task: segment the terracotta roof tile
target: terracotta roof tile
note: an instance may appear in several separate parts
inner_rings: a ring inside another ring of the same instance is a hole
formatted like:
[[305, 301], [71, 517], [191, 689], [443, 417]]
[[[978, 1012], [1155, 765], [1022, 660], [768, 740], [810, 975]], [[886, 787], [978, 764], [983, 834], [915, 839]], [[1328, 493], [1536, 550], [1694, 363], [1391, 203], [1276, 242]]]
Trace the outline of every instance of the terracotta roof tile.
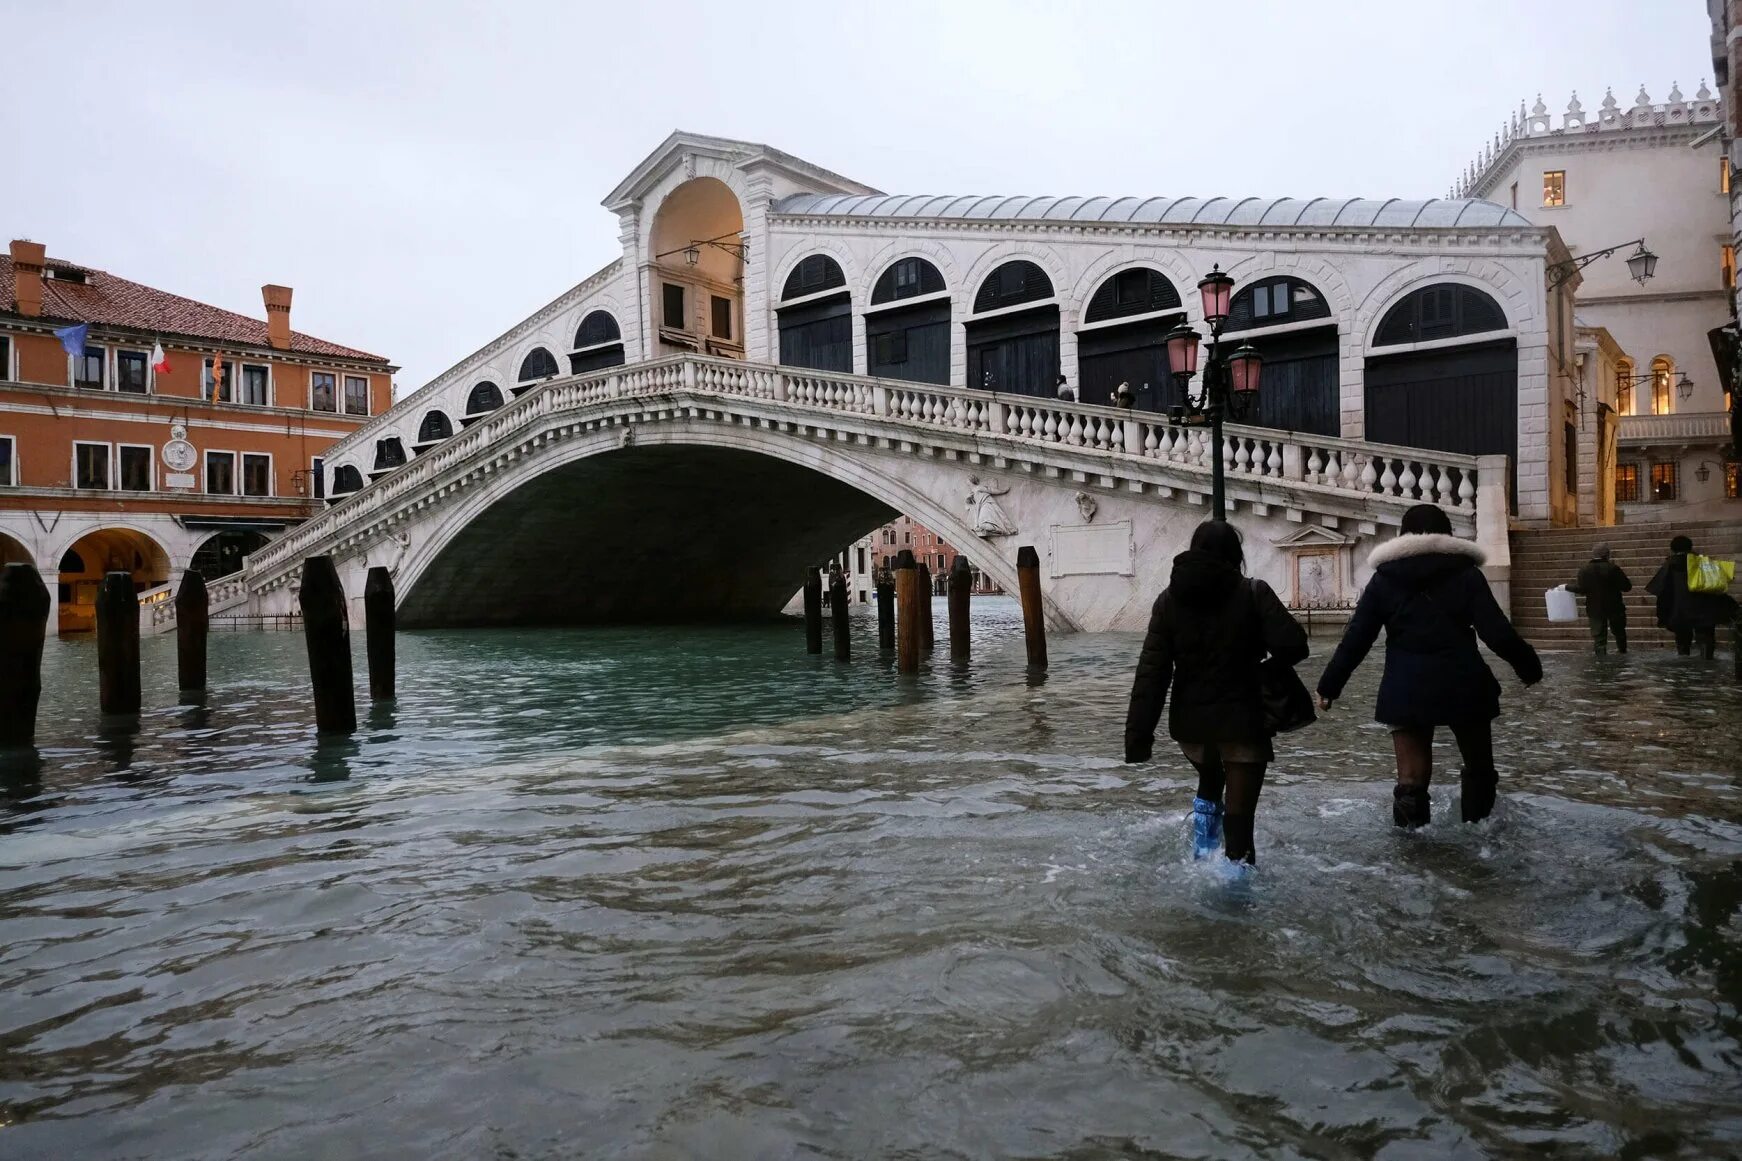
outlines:
[[[45, 276], [42, 320], [128, 328], [170, 338], [180, 336], [212, 342], [270, 348], [266, 322], [133, 282], [97, 269], [49, 257], [45, 267], [83, 272], [86, 279], [83, 283]], [[343, 359], [387, 363], [384, 357], [292, 331], [290, 352]], [[16, 315], [12, 260], [0, 252], [0, 306]]]

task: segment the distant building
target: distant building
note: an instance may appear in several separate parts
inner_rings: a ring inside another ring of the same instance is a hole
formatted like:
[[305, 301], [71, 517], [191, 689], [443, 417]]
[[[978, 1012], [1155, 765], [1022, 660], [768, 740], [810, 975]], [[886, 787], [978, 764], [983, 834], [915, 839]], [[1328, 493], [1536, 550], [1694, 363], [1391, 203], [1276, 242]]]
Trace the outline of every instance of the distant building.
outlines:
[[[0, 561], [32, 563], [41, 571], [59, 608], [52, 622], [60, 633], [92, 629], [95, 593], [106, 571], [128, 571], [146, 600], [169, 599], [169, 584], [191, 566], [210, 579], [236, 571], [246, 553], [316, 511], [327, 489], [321, 457], [330, 444], [390, 408], [393, 368], [384, 358], [290, 330], [291, 288], [263, 286], [264, 322], [158, 290], [88, 266], [47, 256], [43, 244], [15, 240], [0, 261]], [[405, 461], [407, 450], [392, 437], [379, 441], [372, 461], [378, 475]], [[81, 354], [74, 356], [56, 332], [87, 325]]]
[[1551, 116], [1540, 97], [1528, 112], [1522, 105], [1469, 169], [1455, 193], [1497, 201], [1543, 226], [1555, 226], [1574, 258], [1643, 238], [1657, 259], [1654, 277], [1636, 283], [1626, 261], [1632, 246], [1585, 266], [1575, 302], [1582, 344], [1606, 330], [1618, 350], [1602, 380], [1592, 363], [1582, 362], [1572, 370], [1579, 388], [1548, 421], [1551, 444], [1562, 447], [1562, 468], [1570, 484], [1563, 503], [1599, 508], [1603, 496], [1569, 490], [1571, 480], [1590, 477], [1587, 461], [1602, 460], [1610, 477], [1602, 485], [1622, 520], [1713, 519], [1738, 515], [1737, 463], [1727, 456], [1731, 375], [1713, 352], [1725, 348], [1736, 284], [1736, 246], [1731, 219], [1731, 165], [1726, 153], [1724, 101], [1702, 84], [1690, 100], [1674, 86], [1663, 103], [1654, 103], [1642, 87], [1629, 107], [1609, 93], [1588, 113], [1576, 95], [1559, 117]]

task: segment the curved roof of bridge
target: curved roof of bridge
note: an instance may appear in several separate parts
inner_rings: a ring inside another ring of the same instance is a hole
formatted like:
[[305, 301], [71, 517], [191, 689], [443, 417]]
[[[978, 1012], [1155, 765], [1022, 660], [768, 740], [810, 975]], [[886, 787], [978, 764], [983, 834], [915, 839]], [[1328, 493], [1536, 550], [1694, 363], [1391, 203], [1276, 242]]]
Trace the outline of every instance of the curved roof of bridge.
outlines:
[[923, 218], [963, 220], [1122, 223], [1243, 227], [1368, 227], [1391, 228], [1526, 227], [1533, 225], [1525, 216], [1492, 202], [1474, 199], [1356, 199], [1107, 197], [895, 195], [837, 195], [797, 194], [778, 200], [773, 209], [781, 214], [867, 218]]

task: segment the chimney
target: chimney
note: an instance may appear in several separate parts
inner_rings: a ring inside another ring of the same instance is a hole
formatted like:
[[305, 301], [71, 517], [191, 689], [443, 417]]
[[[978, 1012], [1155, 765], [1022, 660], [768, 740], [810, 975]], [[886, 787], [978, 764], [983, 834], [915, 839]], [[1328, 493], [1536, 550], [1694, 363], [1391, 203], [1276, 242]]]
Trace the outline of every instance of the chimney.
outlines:
[[45, 261], [45, 248], [43, 244], [22, 240], [13, 240], [9, 246], [14, 275], [13, 297], [19, 314], [33, 317], [41, 315], [43, 299], [43, 273]]
[[261, 287], [267, 318], [269, 344], [275, 349], [288, 350], [291, 342], [290, 311], [293, 292], [292, 288], [271, 284]]

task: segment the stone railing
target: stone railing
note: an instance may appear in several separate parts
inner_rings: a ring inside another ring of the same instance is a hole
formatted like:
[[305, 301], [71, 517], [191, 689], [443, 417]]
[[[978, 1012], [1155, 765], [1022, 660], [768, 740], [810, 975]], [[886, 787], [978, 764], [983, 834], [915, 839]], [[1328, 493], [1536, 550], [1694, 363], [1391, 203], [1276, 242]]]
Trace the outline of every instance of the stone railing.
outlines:
[[[536, 445], [548, 420], [641, 397], [679, 394], [756, 401], [797, 417], [805, 412], [909, 430], [918, 438], [930, 433], [1003, 443], [1010, 452], [1051, 446], [1076, 469], [1084, 456], [1090, 469], [1115, 477], [1152, 465], [1192, 479], [1192, 487], [1209, 491], [1210, 435], [1204, 427], [1176, 424], [1159, 414], [691, 355], [683, 355], [545, 382], [249, 556], [246, 573], [255, 588], [270, 574], [281, 573], [349, 528], [361, 528], [404, 504], [416, 502], [451, 470], [485, 453], [506, 450], [511, 460]], [[1436, 503], [1474, 520], [1483, 481], [1476, 457], [1233, 425], [1225, 426], [1225, 470], [1231, 490], [1245, 483], [1276, 487], [1273, 503], [1286, 503], [1283, 492], [1294, 492], [1303, 504], [1314, 496], [1373, 505], [1396, 516], [1411, 503]], [[1504, 469], [1492, 480], [1504, 496]]]
[[1720, 412], [1696, 412], [1665, 415], [1632, 415], [1620, 417], [1617, 433], [1618, 442], [1643, 445], [1690, 442], [1728, 441], [1730, 414]]
[[[176, 607], [168, 584], [152, 590], [148, 590], [148, 594], [159, 594], [149, 604], [145, 603], [147, 594], [141, 594], [142, 632], [148, 634], [172, 632], [176, 625]], [[244, 603], [250, 595], [244, 572], [240, 571], [208, 584], [208, 613], [214, 615]]]

